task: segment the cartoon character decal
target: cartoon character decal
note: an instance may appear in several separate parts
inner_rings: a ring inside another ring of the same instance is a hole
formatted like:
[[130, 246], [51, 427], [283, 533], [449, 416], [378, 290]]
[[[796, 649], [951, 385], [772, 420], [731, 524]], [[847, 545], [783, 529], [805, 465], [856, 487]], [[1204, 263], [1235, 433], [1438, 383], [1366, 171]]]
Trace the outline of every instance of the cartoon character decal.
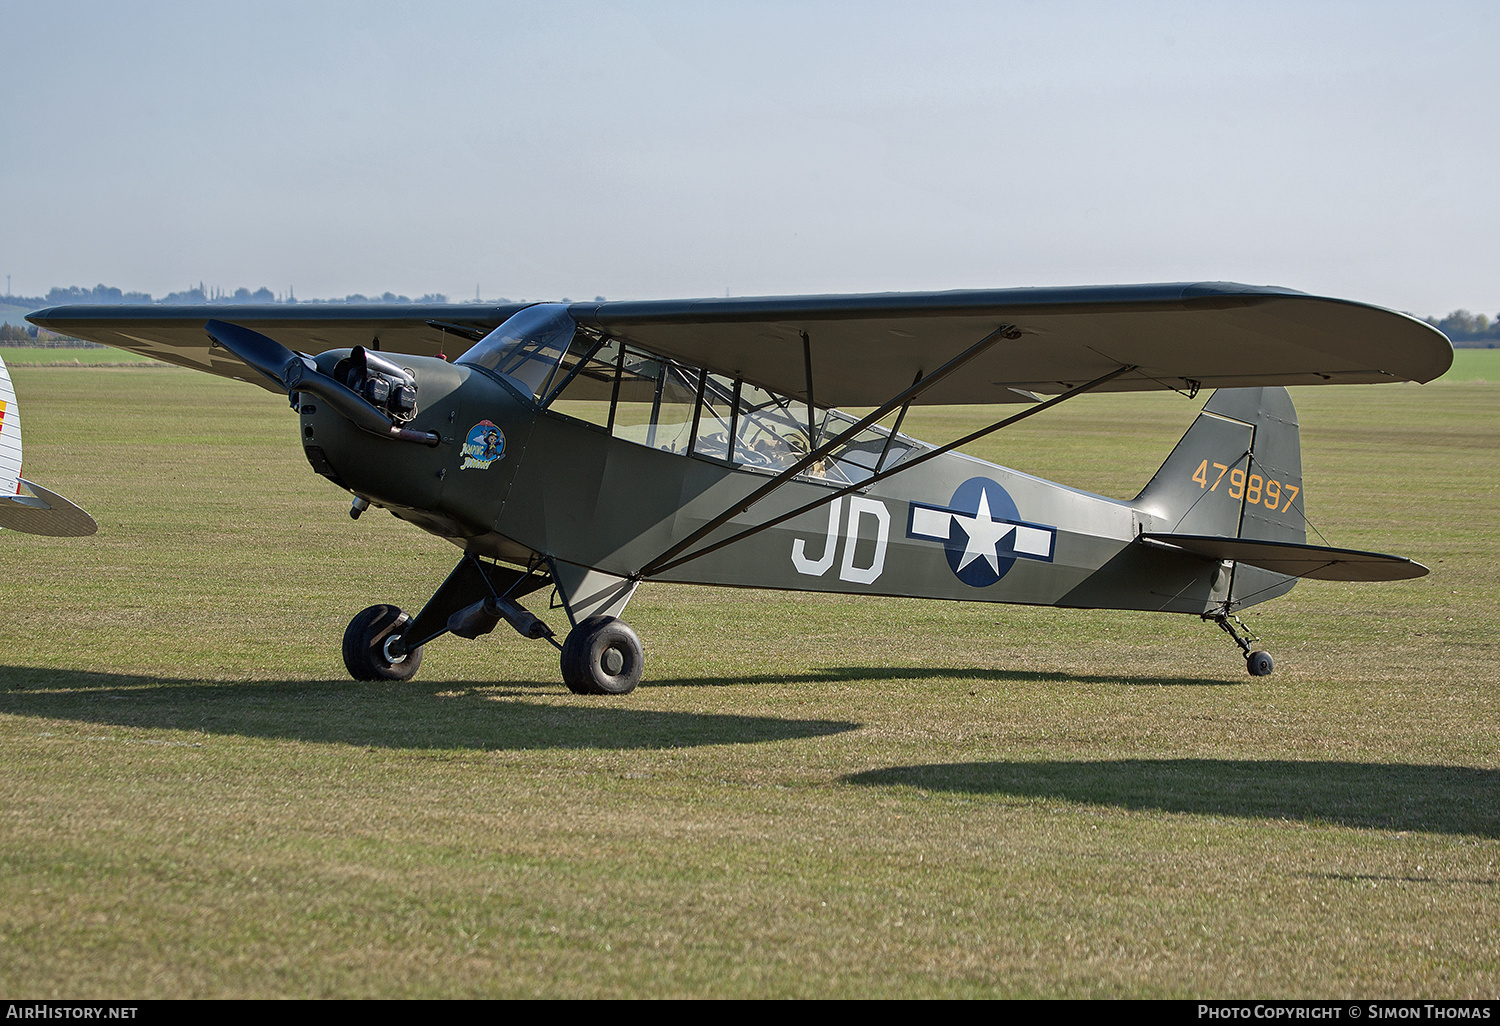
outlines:
[[482, 420], [470, 429], [461, 448], [462, 461], [459, 470], [488, 469], [492, 463], [503, 458], [505, 450], [505, 437], [503, 431], [495, 424], [487, 420]]

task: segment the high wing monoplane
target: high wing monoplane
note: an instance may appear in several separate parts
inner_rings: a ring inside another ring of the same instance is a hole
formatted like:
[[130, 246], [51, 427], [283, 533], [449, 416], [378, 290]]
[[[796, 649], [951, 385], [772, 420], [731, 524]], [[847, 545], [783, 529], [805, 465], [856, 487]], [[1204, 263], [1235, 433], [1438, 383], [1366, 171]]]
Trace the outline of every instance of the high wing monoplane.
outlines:
[[22, 442], [19, 407], [8, 369], [0, 358], [0, 529], [10, 529], [33, 534], [60, 537], [77, 537], [96, 534], [97, 524], [88, 513], [62, 496], [22, 477]]
[[[476, 639], [502, 623], [560, 649], [563, 681], [576, 693], [626, 693], [641, 679], [644, 652], [621, 616], [639, 584], [649, 581], [1185, 613], [1219, 624], [1238, 643], [1254, 676], [1271, 672], [1272, 659], [1237, 628], [1237, 611], [1288, 592], [1298, 579], [1391, 580], [1420, 576], [1427, 568], [1400, 557], [1307, 544], [1298, 424], [1286, 386], [1433, 380], [1451, 366], [1452, 346], [1434, 327], [1388, 310], [1276, 288], [1211, 283], [811, 297], [456, 306], [62, 307], [31, 316], [40, 326], [285, 392], [298, 416], [298, 433], [311, 468], [352, 495], [351, 516], [377, 505], [464, 550], [451, 575], [415, 616], [383, 603], [356, 614], [343, 637], [343, 660], [356, 680], [410, 679], [426, 645], [445, 634]], [[1129, 502], [1093, 495], [969, 457], [958, 447], [1086, 392], [1161, 390], [1214, 393], [1147, 487]], [[900, 432], [912, 404], [979, 404], [998, 408], [991, 426], [938, 446]], [[571, 626], [563, 640], [521, 603], [529, 594], [553, 588]]]

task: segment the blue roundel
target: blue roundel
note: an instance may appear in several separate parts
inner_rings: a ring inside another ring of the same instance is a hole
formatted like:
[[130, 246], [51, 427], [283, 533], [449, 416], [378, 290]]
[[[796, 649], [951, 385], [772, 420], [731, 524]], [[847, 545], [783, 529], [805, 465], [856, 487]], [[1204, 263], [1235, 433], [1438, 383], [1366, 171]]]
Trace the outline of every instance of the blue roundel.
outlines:
[[951, 568], [960, 581], [975, 588], [987, 587], [997, 582], [1010, 571], [1017, 558], [1012, 540], [1015, 523], [1019, 520], [1018, 509], [1007, 491], [995, 481], [976, 476], [961, 484], [952, 497], [948, 540], [945, 545], [946, 556]]

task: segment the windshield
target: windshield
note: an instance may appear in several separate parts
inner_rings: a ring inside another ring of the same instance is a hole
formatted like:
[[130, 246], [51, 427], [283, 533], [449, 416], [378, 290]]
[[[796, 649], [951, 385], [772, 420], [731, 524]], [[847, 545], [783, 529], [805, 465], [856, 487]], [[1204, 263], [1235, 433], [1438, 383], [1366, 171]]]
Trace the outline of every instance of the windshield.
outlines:
[[576, 325], [563, 304], [539, 304], [516, 313], [455, 361], [497, 373], [509, 379], [515, 386], [539, 399], [546, 394], [559, 365], [575, 334]]

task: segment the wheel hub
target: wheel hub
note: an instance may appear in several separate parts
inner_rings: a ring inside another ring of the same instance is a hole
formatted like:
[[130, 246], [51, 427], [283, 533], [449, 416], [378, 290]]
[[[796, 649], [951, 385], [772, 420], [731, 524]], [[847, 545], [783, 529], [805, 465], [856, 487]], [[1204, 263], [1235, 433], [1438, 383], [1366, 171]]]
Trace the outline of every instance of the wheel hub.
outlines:
[[384, 640], [381, 651], [384, 658], [390, 665], [398, 665], [406, 659], [407, 654], [404, 647], [401, 643], [404, 636], [397, 634], [393, 634]]
[[605, 672], [613, 676], [618, 676], [625, 666], [625, 656], [618, 648], [610, 647], [602, 654], [601, 665]]

